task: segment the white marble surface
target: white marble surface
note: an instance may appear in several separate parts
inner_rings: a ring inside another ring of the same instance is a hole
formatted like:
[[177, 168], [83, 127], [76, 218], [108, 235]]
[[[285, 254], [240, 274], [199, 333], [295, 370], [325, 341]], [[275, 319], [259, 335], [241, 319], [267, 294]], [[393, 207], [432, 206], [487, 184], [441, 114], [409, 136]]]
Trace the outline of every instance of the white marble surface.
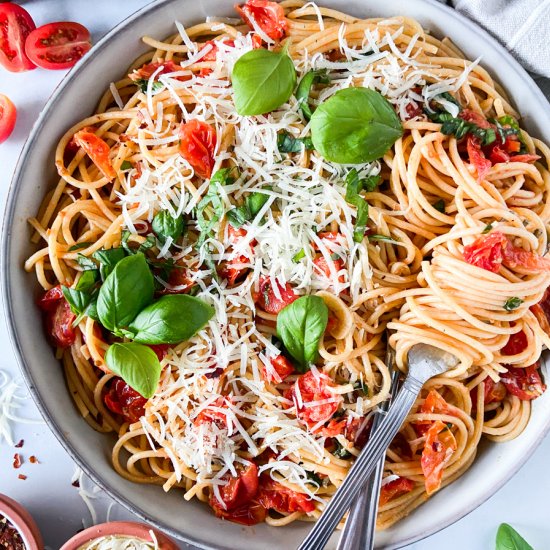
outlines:
[[[88, 525], [91, 520], [88, 510], [70, 481], [76, 467], [44, 424], [27, 425], [17, 424], [14, 428], [14, 441], [25, 440], [23, 449], [15, 449], [0, 437], [0, 492], [8, 495], [26, 505], [37, 521], [48, 546], [55, 550], [82, 526], [83, 519]], [[504, 521], [511, 523], [528, 539], [535, 549], [543, 550], [549, 547], [550, 533], [550, 507], [548, 501], [550, 490], [550, 438], [547, 439], [522, 469], [507, 485], [473, 513], [443, 531], [409, 547], [408, 550], [478, 550], [494, 548], [494, 538], [498, 525]], [[18, 119], [16, 128], [10, 139], [0, 146], [0, 203], [2, 212], [15, 163], [25, 140], [38, 114], [65, 72], [37, 70], [16, 75], [0, 70], [0, 92], [9, 95], [18, 108]], [[28, 0], [21, 3], [30, 11], [37, 24], [62, 20], [79, 21], [91, 30], [95, 41], [122, 19], [148, 2], [144, 0], [40, 0]], [[7, 335], [4, 317], [0, 318], [0, 369], [15, 379], [19, 378], [18, 369]], [[96, 497], [99, 521], [104, 521], [110, 500], [99, 493]], [[116, 504], [111, 511], [111, 519], [131, 519], [131, 515]], [[33, 404], [28, 400], [20, 411], [27, 416], [37, 418], [38, 414]], [[25, 460], [20, 470], [14, 470], [12, 466], [13, 456], [17, 450]], [[33, 454], [39, 459], [39, 464], [31, 464], [28, 459]], [[18, 479], [19, 473], [27, 475], [26, 481]], [[452, 492], [452, 487], [445, 490]]]

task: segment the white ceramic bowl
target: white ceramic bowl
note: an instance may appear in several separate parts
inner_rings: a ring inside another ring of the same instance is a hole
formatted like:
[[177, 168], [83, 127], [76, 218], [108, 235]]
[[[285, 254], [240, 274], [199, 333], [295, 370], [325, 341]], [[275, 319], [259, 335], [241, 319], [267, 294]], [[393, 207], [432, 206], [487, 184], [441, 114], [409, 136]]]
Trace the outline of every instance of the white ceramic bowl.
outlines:
[[[140, 517], [173, 535], [203, 548], [271, 550], [296, 548], [308, 529], [308, 524], [298, 522], [284, 528], [274, 528], [264, 525], [248, 528], [216, 519], [208, 507], [198, 502], [184, 502], [181, 492], [174, 490], [166, 495], [160, 487], [134, 484], [118, 476], [110, 465], [111, 438], [92, 430], [80, 417], [67, 390], [62, 370], [43, 335], [40, 314], [32, 301], [38, 289], [34, 276], [23, 273], [23, 263], [32, 251], [26, 219], [35, 214], [48, 187], [55, 181], [54, 152], [57, 141], [69, 127], [92, 112], [98, 99], [108, 84], [122, 75], [131, 61], [146, 50], [140, 39], [145, 34], [161, 38], [174, 32], [174, 19], [186, 24], [200, 22], [208, 15], [233, 15], [233, 0], [165, 0], [154, 3], [130, 17], [101, 40], [69, 74], [53, 95], [36, 123], [19, 160], [8, 199], [3, 235], [3, 288], [11, 337], [25, 377], [33, 396], [50, 427], [67, 451], [85, 472], [108, 493]], [[402, 522], [377, 537], [378, 547], [396, 548], [423, 538], [456, 521], [487, 499], [513, 475], [530, 455], [550, 427], [550, 391], [535, 402], [531, 420], [526, 430], [518, 439], [505, 444], [483, 445], [476, 462], [462, 478], [442, 491]], [[524, 125], [534, 134], [550, 142], [550, 116], [545, 98], [527, 74], [496, 41], [475, 25], [433, 0], [321, 0], [323, 4], [363, 17], [402, 14], [416, 18], [436, 35], [448, 35], [473, 59], [482, 54], [482, 64], [493, 73], [509, 92], [524, 118]]]

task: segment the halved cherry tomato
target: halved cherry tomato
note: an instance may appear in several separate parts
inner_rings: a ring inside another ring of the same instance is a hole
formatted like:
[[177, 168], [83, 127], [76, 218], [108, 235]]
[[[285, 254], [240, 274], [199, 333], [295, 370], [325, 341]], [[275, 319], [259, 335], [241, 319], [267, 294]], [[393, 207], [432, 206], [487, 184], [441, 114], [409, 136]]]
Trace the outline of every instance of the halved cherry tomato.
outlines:
[[421, 104], [416, 102], [415, 101], [416, 105], [411, 102], [412, 103], [408, 103], [405, 107], [406, 116], [405, 120], [410, 120], [417, 117], [421, 116], [423, 113], [423, 108]]
[[[499, 402], [503, 401], [507, 394], [506, 386], [500, 382], [494, 382], [491, 377], [486, 377], [483, 382], [484, 386], [484, 404], [487, 405], [492, 403]], [[472, 389], [471, 394], [471, 398], [474, 408], [477, 401], [477, 398], [479, 385]]]
[[91, 39], [90, 32], [81, 24], [74, 22], [54, 22], [42, 26], [32, 31], [27, 37], [25, 43], [25, 52], [33, 63], [42, 68], [53, 70], [70, 68], [91, 49]]
[[277, 41], [284, 37], [287, 29], [287, 23], [283, 7], [279, 4], [275, 2], [264, 0], [248, 0], [243, 6], [235, 5], [235, 8], [245, 23], [254, 31], [253, 19], [263, 32], [272, 39]]
[[291, 362], [284, 356], [281, 354], [270, 360], [271, 368], [263, 367], [262, 374], [265, 380], [270, 383], [278, 384], [295, 372], [295, 370]]
[[[431, 389], [418, 412], [422, 414], [434, 414], [455, 415], [452, 409], [446, 401], [435, 389]], [[414, 424], [414, 428], [418, 435], [424, 435], [429, 429], [433, 422], [429, 420], [417, 421]]]
[[379, 506], [383, 506], [393, 499], [408, 493], [413, 490], [415, 484], [411, 479], [400, 477], [383, 485], [380, 492], [379, 502]]
[[282, 309], [294, 301], [300, 297], [294, 292], [290, 283], [286, 283], [284, 287], [277, 282], [280, 298], [276, 295], [272, 287], [271, 281], [269, 277], [262, 277], [259, 282], [259, 291], [254, 297], [255, 303], [263, 310], [268, 313], [275, 314], [279, 313]]
[[535, 399], [544, 393], [546, 389], [546, 385], [542, 381], [539, 371], [540, 364], [538, 362], [526, 368], [516, 368], [508, 366], [508, 372], [502, 374], [500, 379], [510, 394], [517, 396], [520, 400], [531, 400]]
[[339, 419], [332, 419], [328, 422], [326, 426], [322, 427], [318, 432], [320, 434], [324, 437], [335, 437], [345, 432], [348, 422], [348, 418], [343, 418]]
[[196, 174], [204, 178], [210, 178], [214, 164], [214, 153], [217, 142], [217, 138], [215, 129], [210, 124], [194, 119], [186, 123], [182, 122], [179, 129], [180, 147], [179, 149], [181, 156], [185, 158], [193, 168]]
[[[65, 153], [70, 157], [66, 160], [71, 160], [78, 151], [80, 147], [78, 143], [76, 142], [75, 137], [75, 133], [68, 142], [65, 148]], [[79, 131], [82, 131], [91, 133], [95, 133], [97, 129], [95, 126], [85, 126]]]
[[43, 310], [47, 333], [55, 346], [62, 348], [70, 347], [74, 343], [76, 336], [74, 329], [72, 325], [77, 316], [71, 311], [70, 306], [64, 297], [60, 285], [57, 285], [45, 293], [42, 298], [38, 301], [38, 306]]
[[425, 486], [427, 494], [430, 495], [437, 491], [440, 487], [444, 468], [457, 448], [457, 443], [452, 432], [443, 421], [436, 420], [426, 434], [426, 439], [421, 459], [421, 465], [422, 471], [425, 477]]
[[534, 154], [521, 154], [519, 155], [515, 155], [510, 158], [511, 163], [512, 162], [516, 162], [533, 163], [542, 158], [538, 155]]
[[188, 270], [179, 265], [172, 268], [169, 274], [167, 282], [171, 288], [165, 287], [158, 294], [186, 294], [192, 289], [195, 283], [189, 276]]
[[0, 94], [0, 143], [3, 143], [11, 134], [15, 126], [17, 113], [15, 105], [12, 102], [7, 96]]
[[27, 36], [37, 27], [29, 13], [23, 8], [16, 4], [7, 2], [0, 4], [0, 63], [8, 70], [12, 72], [20, 72], [36, 68], [34, 63], [30, 60], [25, 52], [25, 43]]
[[320, 423], [327, 421], [332, 417], [337, 410], [342, 400], [341, 396], [330, 391], [328, 388], [336, 386], [331, 378], [323, 373], [316, 373], [309, 371], [300, 376], [292, 386], [285, 393], [285, 397], [294, 403], [296, 408], [296, 414], [299, 420], [311, 429]]
[[131, 423], [137, 422], [145, 413], [145, 405], [148, 400], [141, 395], [127, 384], [123, 379], [116, 377], [110, 382], [110, 386], [107, 392], [104, 396], [104, 402], [107, 408], [113, 412], [122, 416], [126, 422]]
[[508, 340], [505, 346], [501, 350], [501, 355], [516, 355], [522, 352], [527, 348], [528, 344], [527, 336], [523, 330], [519, 331], [510, 335]]
[[[329, 279], [332, 279], [332, 273], [330, 263], [331, 263], [334, 270], [337, 274], [343, 269], [344, 265], [343, 259], [339, 258], [332, 260], [327, 261], [324, 256], [320, 256], [313, 261], [316, 271], [321, 275]], [[338, 283], [345, 283], [345, 276], [341, 273], [338, 277]]]
[[297, 492], [272, 479], [269, 475], [262, 475], [260, 483], [260, 489], [257, 501], [267, 510], [273, 509], [282, 514], [288, 514], [296, 512], [310, 513], [316, 509], [315, 502], [305, 494]]
[[145, 64], [128, 75], [131, 80], [135, 82], [139, 80], [149, 80], [152, 75], [162, 66], [161, 70], [157, 73], [155, 78], [157, 79], [160, 75], [174, 72], [181, 70], [181, 66], [171, 60], [165, 61], [160, 60], [158, 61]]
[[152, 349], [155, 353], [160, 361], [162, 361], [167, 354], [170, 347], [168, 344], [149, 344], [148, 347]]
[[196, 427], [204, 423], [214, 423], [220, 428], [227, 427], [227, 415], [222, 411], [214, 409], [227, 409], [227, 404], [225, 398], [220, 397], [207, 407], [198, 413], [193, 423]]
[[208, 46], [212, 46], [209, 50], [199, 61], [216, 61], [217, 53], [219, 49], [219, 42], [220, 42], [230, 47], [234, 47], [234, 40], [229, 39], [224, 39], [220, 41], [216, 40], [210, 40], [206, 42], [201, 47], [201, 51], [205, 49]]
[[76, 143], [83, 149], [103, 175], [109, 180], [116, 178], [116, 173], [109, 157], [110, 149], [106, 142], [94, 133], [84, 130], [80, 130], [73, 136]]
[[473, 122], [475, 124], [480, 128], [487, 129], [492, 127], [491, 123], [481, 114], [477, 112], [470, 109], [463, 109], [458, 116], [464, 120], [469, 122]]
[[[257, 241], [253, 239], [249, 244], [249, 250], [248, 254], [242, 254], [228, 261], [222, 262], [218, 270], [219, 274], [232, 285], [247, 274], [250, 268], [251, 261], [254, 256], [254, 247]], [[242, 238], [246, 236], [247, 232], [243, 227], [236, 229], [231, 225], [228, 226], [228, 239], [231, 244], [230, 249], [239, 242]]]
[[467, 140], [467, 151], [470, 164], [471, 164], [476, 168], [478, 181], [482, 181], [488, 173], [492, 165], [491, 161], [486, 158], [481, 148], [480, 141], [478, 138], [472, 135], [468, 135]]

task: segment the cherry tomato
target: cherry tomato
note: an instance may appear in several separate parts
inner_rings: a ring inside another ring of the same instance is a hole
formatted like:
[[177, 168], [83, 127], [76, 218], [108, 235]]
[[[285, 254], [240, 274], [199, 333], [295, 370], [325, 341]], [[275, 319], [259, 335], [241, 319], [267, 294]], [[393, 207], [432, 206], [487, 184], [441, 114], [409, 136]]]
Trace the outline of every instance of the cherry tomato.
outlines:
[[261, 478], [258, 501], [266, 510], [273, 509], [282, 514], [288, 514], [296, 512], [310, 513], [316, 509], [315, 502], [305, 494], [297, 492], [272, 479], [269, 475], [263, 475]]
[[[228, 281], [231, 286], [248, 273], [250, 268], [250, 264], [254, 256], [254, 247], [257, 242], [253, 239], [249, 245], [248, 254], [242, 254], [228, 261], [224, 261], [219, 267], [218, 271], [221, 276]], [[236, 229], [231, 225], [228, 226], [228, 239], [231, 244], [229, 248], [229, 252], [247, 233], [246, 229], [242, 228]]]
[[344, 435], [348, 441], [352, 441], [355, 447], [359, 449], [363, 448], [369, 439], [372, 426], [372, 419], [369, 419], [366, 423], [364, 417], [355, 417], [348, 421], [344, 430]]
[[119, 377], [115, 377], [110, 383], [110, 387], [104, 397], [104, 402], [107, 408], [111, 411], [122, 416], [126, 422], [131, 423], [137, 422], [145, 413], [145, 406], [147, 399], [142, 396]]
[[36, 27], [32, 18], [28, 12], [23, 8], [16, 4], [7, 2], [0, 4], [0, 63], [8, 70], [12, 72], [20, 72], [36, 68], [25, 52], [25, 41], [28, 36]]
[[219, 42], [220, 42], [230, 47], [234, 47], [235, 44], [233, 40], [222, 39], [221, 41], [215, 40], [207, 40], [201, 48], [201, 50], [205, 49], [207, 46], [211, 46], [210, 50], [198, 61], [216, 61], [217, 53], [219, 49]]
[[145, 64], [128, 75], [128, 77], [133, 81], [144, 80], [148, 80], [161, 66], [162, 68], [156, 75], [155, 79], [158, 79], [159, 75], [175, 72], [183, 69], [181, 67], [171, 60], [165, 61], [160, 60], [158, 61]]
[[45, 324], [47, 332], [53, 344], [58, 347], [63, 348], [69, 347], [74, 343], [76, 336], [74, 329], [72, 325], [76, 318], [75, 314], [71, 311], [70, 306], [64, 297], [60, 285], [57, 285], [45, 293], [37, 303], [44, 313]]
[[502, 374], [500, 379], [510, 394], [517, 396], [520, 400], [531, 400], [535, 399], [544, 393], [547, 385], [543, 384], [538, 368], [540, 366], [538, 362], [526, 368], [516, 368], [508, 366], [508, 372]]
[[284, 37], [287, 29], [287, 23], [283, 7], [279, 4], [275, 2], [264, 0], [249, 0], [243, 5], [234, 7], [245, 23], [253, 30], [255, 30], [252, 20], [258, 25], [263, 32], [273, 40], [277, 41]]
[[[339, 258], [332, 260], [327, 261], [324, 256], [320, 256], [313, 261], [316, 271], [321, 275], [329, 279], [332, 279], [332, 273], [330, 264], [332, 264], [333, 269], [337, 274], [343, 269], [344, 265], [343, 259]], [[341, 273], [338, 277], [338, 282], [343, 283], [345, 282], [345, 276]]]
[[507, 239], [501, 232], [493, 231], [486, 235], [482, 235], [473, 243], [464, 247], [463, 255], [466, 262], [478, 267], [485, 269], [494, 273], [498, 272], [503, 261], [503, 249], [507, 244]]
[[550, 334], [550, 289], [547, 288], [541, 300], [538, 304], [533, 305], [530, 309], [534, 314], [538, 321], [541, 328], [548, 334]]
[[254, 500], [253, 501], [231, 510], [224, 510], [223, 507], [211, 505], [217, 517], [242, 525], [251, 526], [265, 521], [267, 513], [266, 509], [261, 504]]
[[505, 346], [501, 350], [501, 354], [506, 356], [511, 355], [516, 355], [522, 352], [527, 348], [528, 344], [527, 336], [523, 330], [519, 331], [510, 335], [508, 340]]
[[[507, 394], [507, 390], [503, 383], [499, 382], [495, 383], [490, 377], [486, 377], [483, 382], [484, 386], [484, 404], [487, 405], [492, 403], [499, 402], [503, 401]], [[479, 385], [472, 389], [471, 394], [471, 399], [474, 407], [477, 402], [477, 398]]]
[[413, 490], [415, 484], [412, 480], [402, 477], [400, 477], [383, 485], [380, 492], [379, 502], [379, 506], [383, 506], [393, 499], [408, 493]]
[[515, 162], [533, 163], [541, 158], [539, 155], [527, 154], [522, 154], [520, 155], [515, 155], [510, 158], [510, 161]]
[[468, 134], [467, 141], [467, 151], [470, 163], [476, 168], [478, 181], [482, 181], [488, 173], [492, 165], [491, 161], [486, 158], [481, 148], [480, 141], [478, 138]]
[[290, 283], [286, 283], [284, 287], [277, 282], [280, 297], [277, 297], [272, 287], [271, 281], [269, 277], [261, 277], [259, 284], [259, 292], [254, 296], [254, 300], [259, 307], [267, 313], [276, 314], [280, 312], [285, 307], [294, 301], [300, 297], [294, 292]]
[[416, 107], [412, 102], [407, 104], [405, 108], [406, 114], [406, 120], [410, 120], [414, 118], [419, 117], [423, 114], [423, 109], [421, 103], [416, 103]]
[[427, 494], [431, 495], [440, 488], [443, 470], [453, 454], [457, 449], [457, 443], [454, 436], [451, 431], [444, 422], [437, 420], [431, 426], [426, 435], [426, 439], [421, 458], [421, 465], [422, 471], [425, 477], [425, 486]]
[[[78, 151], [80, 147], [75, 138], [76, 133], [68, 142], [65, 148], [64, 152], [67, 156], [67, 160], [71, 160]], [[80, 131], [88, 132], [91, 133], [95, 133], [97, 129], [95, 126], [84, 126]]]
[[167, 354], [170, 347], [168, 344], [157, 344], [153, 345], [149, 344], [148, 347], [152, 349], [155, 353], [157, 356], [159, 360], [159, 362], [162, 361]]
[[464, 120], [470, 122], [472, 122], [481, 128], [486, 129], [493, 127], [491, 123], [481, 114], [475, 111], [468, 109], [463, 109], [458, 116]]
[[499, 146], [494, 146], [491, 150], [489, 157], [490, 160], [493, 165], [495, 164], [507, 162], [510, 160], [510, 155]]
[[[300, 421], [310, 428], [314, 428], [318, 424], [329, 420], [337, 410], [342, 400], [341, 396], [330, 391], [328, 388], [336, 386], [331, 378], [323, 373], [316, 373], [310, 371], [300, 376], [296, 381], [285, 393], [285, 397], [296, 404], [296, 414]], [[297, 396], [298, 392], [300, 397]]]
[[180, 155], [186, 159], [192, 167], [197, 175], [204, 178], [210, 178], [214, 164], [214, 153], [217, 142], [217, 138], [215, 129], [210, 124], [194, 119], [186, 123], [182, 122], [179, 130], [180, 144], [179, 149]]
[[227, 426], [227, 415], [222, 411], [214, 409], [227, 409], [227, 404], [225, 398], [221, 397], [217, 399], [207, 407], [200, 411], [193, 422], [196, 427], [204, 423], [215, 423], [220, 429]]
[[17, 113], [15, 105], [12, 102], [7, 96], [0, 94], [0, 143], [3, 143], [12, 133], [15, 126]]
[[503, 262], [505, 266], [512, 269], [519, 267], [536, 273], [541, 272], [550, 271], [550, 258], [543, 257], [531, 251], [527, 251], [519, 247], [513, 246], [511, 242], [507, 241], [506, 245], [503, 249]]
[[179, 265], [178, 265], [170, 270], [167, 282], [171, 288], [164, 287], [158, 294], [185, 294], [189, 292], [196, 283], [190, 278], [188, 270]]
[[33, 63], [42, 68], [53, 70], [70, 68], [91, 49], [91, 37], [89, 31], [83, 25], [73, 22], [54, 22], [42, 26], [32, 31], [27, 37], [25, 43], [25, 52]]
[[335, 437], [345, 432], [348, 421], [347, 417], [340, 419], [332, 419], [328, 422], [326, 426], [322, 427], [318, 432], [325, 437]]
[[[445, 400], [435, 389], [431, 389], [419, 410], [419, 413], [424, 414], [437, 414], [454, 415], [453, 411]], [[423, 435], [427, 432], [433, 421], [428, 420], [424, 421], [415, 421], [414, 426], [415, 430], [419, 436]]]
[[285, 380], [289, 375], [293, 374], [295, 370], [291, 362], [282, 354], [275, 357], [270, 360], [271, 368], [263, 367], [262, 374], [265, 380], [270, 383], [278, 384]]
[[109, 180], [116, 178], [116, 173], [109, 157], [110, 149], [106, 142], [94, 133], [84, 130], [80, 130], [73, 136], [76, 143], [83, 149], [103, 175]]

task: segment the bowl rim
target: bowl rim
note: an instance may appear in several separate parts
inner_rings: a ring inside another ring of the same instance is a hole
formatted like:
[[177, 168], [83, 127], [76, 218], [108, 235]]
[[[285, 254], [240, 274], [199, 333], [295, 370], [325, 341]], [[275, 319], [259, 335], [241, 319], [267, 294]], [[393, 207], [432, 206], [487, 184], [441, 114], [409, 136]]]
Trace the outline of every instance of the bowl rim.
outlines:
[[21, 536], [28, 550], [42, 550], [43, 546], [41, 533], [34, 519], [28, 510], [17, 501], [6, 495], [0, 494], [0, 516], [5, 516]]
[[[189, 532], [183, 533], [167, 525], [164, 521], [150, 518], [147, 512], [135, 505], [108, 484], [93, 466], [86, 461], [75, 449], [46, 407], [23, 358], [22, 345], [13, 320], [15, 311], [9, 280], [9, 270], [3, 267], [8, 263], [11, 248], [10, 227], [15, 211], [18, 187], [25, 164], [24, 160], [34, 145], [42, 122], [53, 114], [56, 106], [63, 96], [64, 89], [72, 81], [101, 53], [110, 45], [111, 38], [135, 21], [148, 16], [166, 4], [174, 3], [174, 0], [157, 0], [146, 5], [122, 20], [99, 40], [92, 48], [63, 78], [53, 91], [35, 122], [18, 158], [14, 172], [8, 189], [2, 225], [0, 260], [0, 277], [1, 291], [4, 303], [3, 309], [11, 345], [24, 380], [40, 413], [44, 418], [48, 427], [71, 458], [93, 481], [113, 499], [141, 519], [164, 531], [177, 539], [207, 550], [218, 550]], [[530, 456], [550, 431], [550, 414], [538, 435], [515, 462], [506, 469], [506, 475], [460, 511], [428, 531], [415, 532], [395, 543], [391, 542], [385, 546], [386, 550], [396, 549], [424, 539], [455, 523], [476, 509], [505, 485], [525, 464]], [[517, 76], [537, 99], [546, 112], [550, 112], [550, 106], [546, 98], [531, 76], [500, 42], [485, 29], [454, 9], [436, 0], [421, 0], [435, 15], [439, 12], [456, 19], [500, 53]]]

